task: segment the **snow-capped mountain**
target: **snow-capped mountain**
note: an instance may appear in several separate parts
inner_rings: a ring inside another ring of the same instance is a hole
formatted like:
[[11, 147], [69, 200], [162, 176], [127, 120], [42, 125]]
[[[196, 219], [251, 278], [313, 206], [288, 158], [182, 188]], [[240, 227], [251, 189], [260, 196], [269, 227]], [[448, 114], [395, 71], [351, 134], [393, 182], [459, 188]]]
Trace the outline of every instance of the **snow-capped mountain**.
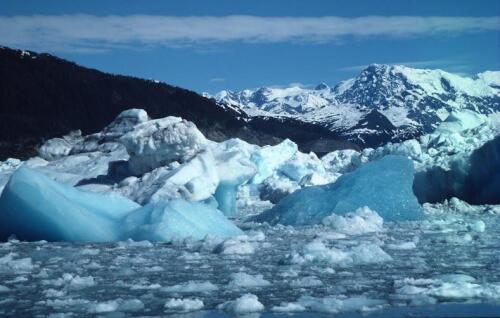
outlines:
[[223, 90], [212, 97], [225, 107], [240, 108], [251, 116], [291, 117], [323, 126], [362, 146], [377, 146], [389, 141], [399, 141], [415, 137], [433, 130], [452, 110], [469, 109], [484, 114], [488, 114], [500, 111], [500, 72], [487, 71], [472, 77], [465, 77], [439, 70], [416, 69], [398, 65], [385, 65], [373, 64], [364, 69], [357, 77], [341, 82], [332, 88], [323, 83], [311, 89], [301, 87], [275, 88], [263, 87], [256, 90], [245, 90], [237, 92]]

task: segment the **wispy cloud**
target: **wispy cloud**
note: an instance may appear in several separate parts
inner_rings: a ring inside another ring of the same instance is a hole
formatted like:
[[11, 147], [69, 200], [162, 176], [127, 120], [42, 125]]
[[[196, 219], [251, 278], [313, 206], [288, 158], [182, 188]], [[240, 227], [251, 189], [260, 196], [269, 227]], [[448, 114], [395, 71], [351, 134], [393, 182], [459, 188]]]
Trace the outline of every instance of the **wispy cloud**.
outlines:
[[247, 16], [223, 16], [219, 17], [203, 16], [180, 17], [147, 15], [109, 16], [79, 15], [34, 15], [32, 16], [0, 16], [0, 43], [17, 47], [28, 47], [52, 51], [73, 50], [93, 52], [118, 48], [132, 48], [138, 44], [145, 48], [161, 45], [181, 47], [198, 43], [213, 43], [235, 41], [266, 43], [294, 41], [301, 42], [320, 42], [342, 41], [349, 37], [362, 37], [385, 36], [396, 37], [419, 36], [433, 36], [447, 34], [456, 34], [500, 29], [500, 16], [484, 17], [394, 16], [369, 16], [349, 18], [331, 16], [321, 17], [269, 17]]
[[225, 82], [227, 80], [224, 78], [211, 78], [209, 81], [213, 83], [221, 82]]
[[[469, 70], [473, 68], [473, 64], [461, 59], [437, 59], [433, 60], [407, 61], [394, 62], [390, 63], [382, 63], [388, 65], [402, 65], [415, 68], [440, 68], [450, 72], [455, 73], [461, 75], [470, 75]], [[360, 65], [355, 65], [343, 67], [337, 70], [344, 72], [358, 73], [366, 68], [371, 64], [362, 64]]]

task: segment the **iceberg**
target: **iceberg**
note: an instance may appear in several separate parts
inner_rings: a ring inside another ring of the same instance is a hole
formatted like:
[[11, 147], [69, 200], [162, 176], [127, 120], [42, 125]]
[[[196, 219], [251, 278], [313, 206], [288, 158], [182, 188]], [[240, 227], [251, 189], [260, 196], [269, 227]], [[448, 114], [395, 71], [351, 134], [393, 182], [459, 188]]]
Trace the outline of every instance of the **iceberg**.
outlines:
[[175, 241], [189, 238], [202, 239], [208, 235], [216, 236], [222, 238], [227, 238], [244, 234], [241, 230], [224, 216], [222, 212], [214, 208], [199, 202], [190, 202], [179, 199], [167, 201], [155, 203], [151, 203], [130, 213], [121, 221], [119, 226], [122, 232], [121, 239], [125, 239], [157, 241]]
[[220, 179], [220, 181], [215, 193], [214, 196], [218, 204], [218, 208], [228, 216], [234, 216], [237, 211], [237, 194], [239, 186], [247, 182], [257, 174], [257, 168], [250, 160], [246, 154], [242, 149], [234, 149], [239, 143], [234, 143], [230, 140], [229, 142], [224, 142], [214, 149], [217, 164], [216, 169]]
[[141, 204], [146, 204], [152, 202], [156, 202], [180, 198], [190, 201], [200, 201], [208, 199], [214, 194], [219, 182], [219, 178], [216, 169], [216, 164], [211, 152], [207, 149], [200, 152], [190, 159], [182, 164], [175, 162], [167, 166], [160, 167], [146, 173], [139, 178], [132, 176], [125, 179], [120, 182], [118, 190], [124, 195]]
[[197, 202], [190, 202], [180, 199], [151, 203], [143, 207], [136, 203], [115, 193], [104, 194], [88, 192], [60, 183], [33, 169], [23, 166], [13, 173], [0, 198], [0, 239], [5, 240], [11, 235], [16, 235], [19, 239], [26, 240], [105, 242], [129, 239], [137, 240], [166, 241], [190, 238], [201, 239], [207, 235], [218, 236], [224, 238], [241, 235], [242, 231], [231, 222], [216, 208]]
[[277, 145], [273, 146], [266, 146], [262, 147], [259, 151], [253, 153], [250, 158], [254, 163], [257, 167], [258, 171], [256, 175], [252, 178], [252, 183], [259, 184], [267, 178], [271, 176], [276, 169], [294, 156], [298, 152], [298, 147], [292, 140], [287, 139]]
[[416, 220], [423, 217], [423, 213], [412, 190], [413, 178], [413, 163], [405, 157], [390, 155], [366, 164], [352, 172], [341, 176], [336, 182], [321, 186], [313, 186], [299, 190], [287, 196], [272, 208], [253, 218], [253, 221], [285, 224], [286, 225], [302, 225], [321, 224], [322, 220], [333, 213], [343, 215], [365, 206], [377, 211], [380, 216], [386, 221], [395, 221]]
[[169, 116], [164, 118], [143, 122], [134, 126], [132, 130], [128, 132], [119, 139], [126, 149], [130, 156], [129, 163], [129, 169], [132, 174], [139, 175], [165, 165], [174, 161], [184, 162], [192, 157], [202, 150], [206, 148], [208, 141], [193, 123], [182, 119], [183, 118]]
[[11, 177], [0, 197], [0, 237], [3, 241], [13, 234], [22, 240], [77, 241], [113, 241], [117, 239], [117, 230], [116, 225], [119, 220], [131, 211], [140, 207], [137, 203], [116, 194], [99, 194], [83, 191], [57, 182], [42, 173], [26, 167], [20, 167]]

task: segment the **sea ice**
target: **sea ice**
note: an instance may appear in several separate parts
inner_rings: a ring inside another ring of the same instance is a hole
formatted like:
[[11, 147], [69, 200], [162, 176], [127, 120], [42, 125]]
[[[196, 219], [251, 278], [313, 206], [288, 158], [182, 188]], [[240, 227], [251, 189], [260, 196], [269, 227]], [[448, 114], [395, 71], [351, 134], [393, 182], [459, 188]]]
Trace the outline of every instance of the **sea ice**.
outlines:
[[379, 232], [383, 230], [383, 219], [374, 211], [365, 206], [357, 209], [355, 212], [348, 213], [344, 216], [333, 214], [324, 218], [322, 221], [323, 224], [339, 232], [350, 235], [359, 235], [376, 232]]
[[234, 300], [226, 302], [218, 306], [218, 310], [219, 309], [233, 313], [237, 315], [247, 314], [249, 313], [260, 312], [264, 310], [264, 305], [259, 301], [257, 296], [252, 294], [246, 294]]
[[190, 299], [188, 298], [186, 299], [172, 298], [168, 300], [167, 300], [164, 306], [169, 312], [179, 312], [183, 313], [201, 310], [204, 306], [204, 305], [203, 301], [197, 298]]
[[191, 281], [180, 284], [161, 288], [161, 292], [176, 293], [199, 293], [215, 291], [219, 289], [216, 285], [208, 281], [198, 282], [200, 281]]
[[403, 157], [397, 156], [387, 156], [382, 159], [365, 164], [356, 170], [339, 178], [336, 182], [322, 186], [315, 186], [302, 189], [287, 196], [271, 209], [252, 219], [260, 222], [279, 223], [287, 225], [299, 225], [320, 224], [325, 217], [333, 214], [344, 215], [361, 207], [366, 206], [377, 211], [382, 218], [387, 221], [397, 221], [414, 220], [422, 218], [423, 214], [415, 196], [412, 191], [413, 177], [413, 165], [411, 161]]
[[251, 288], [255, 288], [268, 286], [271, 284], [268, 280], [264, 279], [262, 274], [252, 275], [242, 272], [237, 273], [230, 274], [231, 280], [228, 286], [230, 288], [238, 289]]

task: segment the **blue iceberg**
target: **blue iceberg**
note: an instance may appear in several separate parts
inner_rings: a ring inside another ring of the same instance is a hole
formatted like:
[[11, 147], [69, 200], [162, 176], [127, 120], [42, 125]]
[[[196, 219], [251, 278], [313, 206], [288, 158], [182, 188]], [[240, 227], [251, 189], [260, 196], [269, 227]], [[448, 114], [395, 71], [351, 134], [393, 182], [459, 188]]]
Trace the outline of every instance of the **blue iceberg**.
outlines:
[[396, 221], [415, 220], [423, 217], [423, 213], [417, 199], [412, 191], [413, 175], [413, 162], [404, 157], [389, 155], [379, 160], [367, 163], [351, 173], [343, 175], [335, 182], [330, 184], [305, 188], [297, 191], [287, 196], [271, 209], [264, 212], [253, 219], [253, 221], [285, 224], [286, 225], [303, 225], [320, 224], [324, 218], [332, 214], [344, 215], [366, 205], [374, 210], [386, 221]]
[[143, 207], [132, 212], [124, 218], [119, 227], [123, 232], [121, 239], [133, 238], [135, 240], [169, 241], [180, 240], [186, 238], [202, 239], [209, 234], [223, 238], [227, 238], [243, 234], [241, 230], [225, 217], [222, 212], [208, 205], [198, 202], [190, 202], [180, 199], [175, 200], [151, 203]]
[[42, 173], [26, 167], [20, 167], [11, 177], [0, 197], [0, 232], [2, 240], [14, 233], [19, 238], [25, 240], [76, 241], [112, 241], [116, 239], [116, 223], [129, 212], [141, 206], [136, 203], [121, 196], [112, 194], [106, 195], [82, 191], [67, 185], [56, 182]]
[[180, 239], [189, 237], [202, 238], [208, 234], [224, 237], [241, 234], [241, 230], [223, 216], [222, 212], [208, 205], [186, 201], [181, 199], [150, 204], [143, 207], [128, 199], [116, 194], [101, 194], [84, 191], [55, 181], [42, 173], [26, 167], [21, 167], [11, 177], [0, 197], [0, 239], [5, 240], [11, 235], [16, 235], [19, 239], [31, 241], [38, 240], [65, 241], [106, 242], [130, 238], [136, 240], [161, 240]]

